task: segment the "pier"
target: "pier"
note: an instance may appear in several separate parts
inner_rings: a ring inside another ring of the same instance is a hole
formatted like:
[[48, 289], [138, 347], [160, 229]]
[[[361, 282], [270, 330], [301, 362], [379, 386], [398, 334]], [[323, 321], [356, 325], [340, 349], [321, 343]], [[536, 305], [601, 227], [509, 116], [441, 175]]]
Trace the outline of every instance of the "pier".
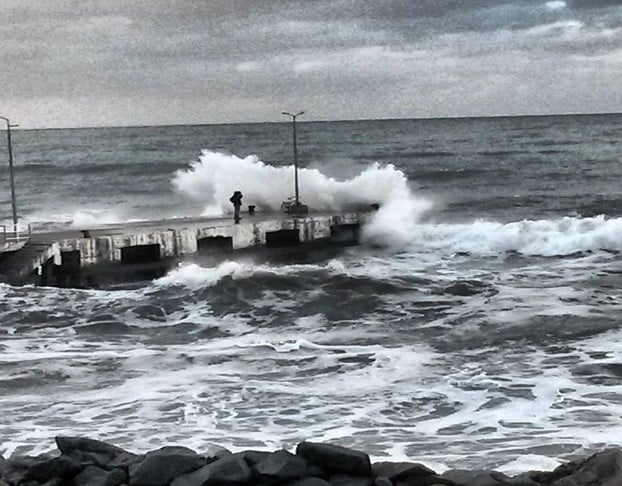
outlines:
[[26, 244], [16, 251], [0, 253], [0, 282], [15, 284], [29, 284], [84, 287], [95, 287], [108, 282], [153, 278], [163, 274], [181, 260], [199, 257], [216, 258], [239, 250], [282, 249], [315, 244], [339, 245], [356, 243], [367, 213], [311, 213], [300, 217], [279, 213], [243, 214], [240, 224], [234, 224], [231, 217], [210, 218], [200, 217], [126, 223], [79, 230], [75, 229], [43, 233], [33, 232]]

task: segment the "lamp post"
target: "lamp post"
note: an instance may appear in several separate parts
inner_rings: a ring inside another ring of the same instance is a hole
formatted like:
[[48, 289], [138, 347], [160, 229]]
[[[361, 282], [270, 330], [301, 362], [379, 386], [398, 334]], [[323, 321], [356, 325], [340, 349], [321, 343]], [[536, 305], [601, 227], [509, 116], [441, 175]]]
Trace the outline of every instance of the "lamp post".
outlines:
[[294, 166], [295, 196], [295, 204], [296, 208], [300, 207], [299, 195], [298, 174], [297, 148], [296, 133], [296, 118], [304, 114], [304, 111], [294, 114], [287, 112], [282, 112], [283, 115], [289, 116], [292, 118], [293, 136], [293, 146], [294, 162]]
[[17, 212], [16, 203], [15, 186], [14, 179], [13, 158], [12, 147], [11, 132], [11, 128], [19, 126], [17, 125], [12, 125], [9, 119], [1, 115], [0, 118], [6, 122], [7, 139], [7, 143], [9, 160], [9, 172], [10, 176], [11, 196], [12, 207], [13, 227], [14, 233], [17, 233]]

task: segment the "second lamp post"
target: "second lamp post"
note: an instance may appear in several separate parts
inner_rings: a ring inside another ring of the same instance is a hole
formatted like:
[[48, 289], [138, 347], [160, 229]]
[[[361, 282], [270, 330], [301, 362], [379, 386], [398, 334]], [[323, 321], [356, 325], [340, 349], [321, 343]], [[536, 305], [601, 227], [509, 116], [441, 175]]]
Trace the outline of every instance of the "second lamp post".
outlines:
[[282, 112], [283, 115], [289, 116], [292, 118], [293, 136], [293, 144], [294, 166], [294, 174], [295, 196], [295, 202], [293, 207], [290, 207], [288, 212], [300, 213], [304, 213], [308, 212], [308, 207], [305, 205], [300, 203], [299, 193], [298, 172], [297, 147], [296, 132], [296, 121], [297, 117], [303, 115], [305, 111], [302, 111], [295, 114], [287, 112]]

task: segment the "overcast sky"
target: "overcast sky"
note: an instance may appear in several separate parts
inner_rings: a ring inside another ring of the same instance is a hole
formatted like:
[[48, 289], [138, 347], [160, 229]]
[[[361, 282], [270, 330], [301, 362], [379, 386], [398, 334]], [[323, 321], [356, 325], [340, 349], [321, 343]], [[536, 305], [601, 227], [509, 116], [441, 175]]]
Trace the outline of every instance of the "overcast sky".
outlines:
[[280, 121], [282, 110], [307, 110], [306, 120], [612, 112], [622, 112], [622, 0], [367, 0], [0, 0], [0, 113], [24, 127], [53, 127]]

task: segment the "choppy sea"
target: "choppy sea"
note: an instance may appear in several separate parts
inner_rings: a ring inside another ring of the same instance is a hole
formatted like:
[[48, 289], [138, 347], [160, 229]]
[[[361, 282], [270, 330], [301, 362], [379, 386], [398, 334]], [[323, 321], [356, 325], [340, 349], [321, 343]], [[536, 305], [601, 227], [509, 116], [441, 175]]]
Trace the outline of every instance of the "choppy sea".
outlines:
[[[90, 290], [0, 285], [0, 454], [44, 452], [53, 448], [54, 435], [85, 435], [140, 452], [175, 443], [203, 450], [215, 444], [235, 450], [289, 448], [303, 440], [327, 441], [368, 451], [375, 459], [414, 459], [439, 470], [452, 467], [492, 467], [508, 472], [552, 468], [558, 461], [621, 442], [622, 420], [622, 115], [299, 123], [298, 130], [301, 199], [312, 208], [340, 211], [352, 203], [380, 202], [381, 208], [364, 230], [362, 244], [313, 260], [254, 261], [249, 257], [227, 260], [217, 265], [183, 264], [162, 278], [119, 288]], [[37, 232], [62, 227], [89, 228], [108, 223], [228, 212], [232, 190], [242, 190], [245, 204], [256, 204], [260, 211], [275, 209], [293, 192], [290, 124], [229, 125], [15, 131], [13, 135], [19, 219]], [[0, 224], [9, 224], [11, 214], [7, 169], [0, 170]]]

